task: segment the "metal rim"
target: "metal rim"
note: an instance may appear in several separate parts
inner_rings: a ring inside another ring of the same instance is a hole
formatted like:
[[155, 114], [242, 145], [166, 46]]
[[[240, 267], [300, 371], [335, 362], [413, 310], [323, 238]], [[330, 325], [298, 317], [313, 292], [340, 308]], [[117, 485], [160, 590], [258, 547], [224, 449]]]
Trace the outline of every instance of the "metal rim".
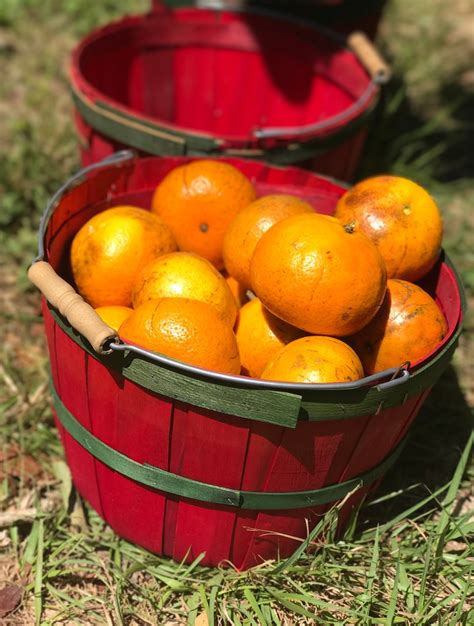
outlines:
[[[461, 298], [461, 311], [458, 323], [451, 336], [427, 362], [416, 369], [413, 373], [409, 371], [410, 363], [405, 363], [396, 368], [391, 368], [382, 372], [365, 377], [357, 381], [346, 383], [297, 383], [270, 381], [227, 374], [223, 374], [196, 367], [150, 351], [129, 344], [112, 342], [106, 347], [112, 351], [119, 352], [130, 351], [149, 361], [158, 363], [187, 374], [193, 374], [212, 382], [232, 384], [237, 387], [247, 387], [296, 393], [322, 391], [351, 391], [365, 388], [369, 389], [375, 388], [379, 391], [395, 387], [404, 383], [430, 368], [457, 340], [462, 330], [462, 314], [465, 310], [466, 302], [461, 280], [457, 271], [445, 252], [446, 263], [454, 274]], [[38, 255], [35, 260], [45, 259], [44, 237], [49, 221], [56, 207], [64, 195], [71, 191], [87, 174], [101, 169], [105, 167], [115, 167], [124, 166], [136, 159], [136, 154], [130, 150], [125, 150], [114, 154], [100, 162], [91, 165], [82, 169], [68, 180], [52, 197], [48, 203], [41, 219], [38, 235]], [[375, 381], [382, 381], [375, 385]]]
[[215, 372], [187, 364], [163, 355], [123, 342], [119, 343], [111, 341], [107, 347], [116, 352], [130, 352], [145, 358], [149, 361], [173, 367], [185, 373], [197, 375], [202, 377], [209, 376], [213, 382], [220, 382], [254, 388], [271, 389], [296, 393], [320, 390], [333, 391], [356, 390], [365, 387], [375, 386], [380, 390], [395, 387], [406, 382], [410, 377], [409, 367], [410, 363], [406, 362], [397, 367], [387, 369], [379, 373], [373, 374], [352, 382], [330, 383], [300, 383], [282, 382], [259, 379]]
[[60, 397], [51, 380], [50, 389], [57, 418], [69, 435], [90, 454], [113, 470], [139, 483], [167, 493], [204, 502], [251, 510], [286, 510], [311, 507], [338, 500], [354, 489], [370, 485], [384, 474], [397, 459], [407, 441], [407, 436], [381, 461], [377, 465], [358, 475], [344, 481], [305, 491], [281, 492], [250, 491], [227, 488], [185, 477], [149, 464], [140, 463], [106, 444], [81, 424], [67, 408]]
[[[274, 128], [252, 128], [247, 135], [238, 137], [216, 136], [211, 133], [173, 124], [144, 115], [138, 115], [134, 109], [113, 101], [107, 103], [107, 108], [114, 111], [116, 116], [127, 116], [151, 128], [155, 127], [175, 134], [177, 138], [202, 138], [214, 142], [217, 149], [226, 146], [229, 151], [241, 145], [247, 147], [249, 140], [256, 140], [281, 136], [287, 134], [294, 137], [295, 141], [304, 140], [305, 135], [320, 130], [331, 132], [331, 127], [349, 117], [349, 123], [357, 121], [359, 116], [371, 111], [377, 106], [380, 96], [380, 90], [384, 82], [377, 77], [369, 78], [367, 86], [362, 93], [349, 108], [322, 121], [302, 126]], [[80, 58], [86, 46], [111, 29], [116, 30], [120, 28], [122, 21], [134, 19], [139, 27], [141, 15], [124, 18], [92, 32], [73, 50], [72, 61], [72, 70], [69, 74], [73, 91], [79, 92], [84, 103], [93, 102], [91, 95], [85, 96], [82, 89], [78, 87], [76, 79], [80, 75], [81, 82], [87, 86], [88, 94], [94, 94], [93, 98], [100, 102], [104, 95], [85, 78], [80, 70]], [[321, 25], [291, 15], [279, 13], [262, 7], [226, 8], [229, 13], [258, 15], [313, 30], [353, 54], [347, 45], [345, 36]], [[202, 11], [213, 11], [209, 7], [180, 7], [185, 10], [191, 8]], [[369, 109], [363, 108], [373, 99]], [[333, 134], [337, 137], [337, 128]]]

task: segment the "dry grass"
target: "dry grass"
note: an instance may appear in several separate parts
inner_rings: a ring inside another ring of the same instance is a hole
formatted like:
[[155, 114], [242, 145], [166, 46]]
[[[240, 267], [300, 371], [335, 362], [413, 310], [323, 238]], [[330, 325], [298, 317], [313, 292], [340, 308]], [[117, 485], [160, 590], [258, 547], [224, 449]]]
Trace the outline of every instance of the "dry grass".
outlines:
[[[279, 574], [270, 563], [246, 574], [181, 565], [153, 556], [118, 539], [91, 510], [85, 523], [81, 507], [69, 507], [70, 481], [53, 425], [46, 386], [47, 362], [37, 294], [27, 285], [24, 270], [34, 251], [37, 220], [47, 198], [77, 165], [70, 104], [63, 73], [64, 62], [78, 34], [124, 10], [145, 8], [146, 1], [120, 0], [92, 4], [83, 0], [37, 2], [33, 0], [1, 0], [0, 5], [0, 62], [3, 68], [0, 89], [0, 359], [0, 581], [18, 584], [24, 591], [20, 607], [1, 622], [7, 624], [172, 624], [197, 623], [262, 624], [473, 624], [473, 469], [467, 454], [461, 456], [472, 431], [472, 407], [474, 403], [473, 308], [466, 318], [466, 330], [452, 364], [433, 392], [413, 428], [412, 439], [379, 491], [379, 499], [363, 508], [358, 526], [349, 530], [343, 542], [336, 542], [328, 529], [326, 542], [314, 553], [306, 554]], [[462, 273], [471, 304], [474, 299], [474, 196], [468, 156], [473, 127], [465, 113], [473, 98], [473, 80], [469, 62], [471, 2], [464, 0], [418, 0], [392, 0], [382, 31], [382, 45], [394, 63], [397, 75], [390, 91], [383, 133], [373, 141], [362, 172], [367, 173], [385, 169], [410, 176], [428, 186], [442, 207], [446, 229], [445, 245]]]

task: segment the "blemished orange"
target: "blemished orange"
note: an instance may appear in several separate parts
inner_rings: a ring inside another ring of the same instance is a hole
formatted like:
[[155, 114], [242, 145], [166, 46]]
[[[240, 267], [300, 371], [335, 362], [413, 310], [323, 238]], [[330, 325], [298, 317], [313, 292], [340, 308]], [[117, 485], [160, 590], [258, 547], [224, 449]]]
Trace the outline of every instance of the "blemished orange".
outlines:
[[268, 362], [286, 345], [292, 341], [304, 335], [304, 332], [288, 324], [275, 316], [266, 309], [258, 298], [253, 298], [240, 309], [235, 331], [241, 359], [242, 369], [242, 374], [259, 378]]
[[157, 186], [152, 199], [152, 209], [171, 228], [180, 250], [194, 252], [207, 259], [219, 269], [223, 269], [222, 248], [225, 233], [230, 223], [238, 212], [255, 199], [255, 190], [249, 179], [235, 167], [229, 164], [213, 160], [197, 160], [173, 169]]
[[256, 245], [264, 233], [277, 223], [285, 218], [302, 213], [314, 213], [312, 206], [298, 197], [285, 194], [275, 194], [261, 197], [250, 204], [239, 212], [231, 223], [224, 237], [223, 250], [224, 262], [227, 272], [243, 285], [246, 289], [250, 289], [250, 262]]
[[354, 350], [341, 340], [335, 338], [323, 336], [311, 336], [298, 339], [290, 343], [280, 350], [277, 354], [268, 364], [264, 370], [261, 377], [263, 379], [288, 382], [305, 383], [333, 383], [354, 381], [364, 377], [363, 366]]
[[366, 374], [376, 373], [392, 367], [397, 367], [408, 361], [413, 363], [425, 357], [440, 343], [447, 333], [447, 323], [441, 310], [432, 297], [420, 287], [407, 281], [390, 278], [387, 282], [387, 292], [381, 309], [367, 326], [347, 340], [357, 353], [362, 361]]
[[123, 322], [127, 319], [129, 315], [133, 313], [133, 309], [129, 307], [119, 306], [105, 306], [96, 308], [95, 311], [104, 322], [113, 329], [117, 331]]
[[168, 226], [164, 224], [160, 218], [146, 210], [131, 206], [117, 206], [99, 213], [86, 222], [74, 237], [71, 248], [71, 268], [78, 291], [94, 308], [111, 305], [130, 306], [132, 298], [132, 290], [138, 274], [147, 263], [159, 256], [177, 249], [174, 237]]
[[338, 219], [314, 213], [297, 215], [281, 221], [264, 234], [258, 243], [252, 257], [250, 270], [252, 289], [266, 307], [275, 315], [290, 324], [304, 330], [309, 334], [343, 336], [355, 333], [369, 322], [382, 304], [386, 287], [386, 274], [383, 261], [374, 244], [363, 234], [353, 227], [345, 227]]
[[414, 182], [403, 177], [391, 176], [376, 176], [360, 182], [342, 196], [337, 205], [335, 215], [345, 223], [354, 222], [360, 230], [372, 239], [384, 259], [388, 278], [399, 278], [414, 282], [425, 275], [433, 266], [438, 258], [440, 252], [443, 233], [443, 227], [440, 211], [436, 203], [426, 190]]
[[134, 309], [148, 300], [169, 297], [188, 298], [205, 302], [214, 307], [221, 318], [226, 320], [233, 326], [237, 313], [237, 306], [233, 295], [224, 278], [210, 262], [194, 253], [184, 252], [175, 252], [166, 255], [162, 255], [145, 266], [138, 276], [134, 288], [132, 298]]
[[239, 283], [236, 279], [230, 276], [224, 274], [224, 278], [232, 293], [239, 309], [248, 301], [247, 290], [244, 286]]
[[227, 321], [222, 319], [211, 305], [201, 301], [184, 298], [164, 298], [160, 300], [150, 300], [138, 307], [125, 321], [118, 330], [121, 339], [191, 365], [222, 373], [240, 374], [240, 361], [236, 338], [231, 326]]

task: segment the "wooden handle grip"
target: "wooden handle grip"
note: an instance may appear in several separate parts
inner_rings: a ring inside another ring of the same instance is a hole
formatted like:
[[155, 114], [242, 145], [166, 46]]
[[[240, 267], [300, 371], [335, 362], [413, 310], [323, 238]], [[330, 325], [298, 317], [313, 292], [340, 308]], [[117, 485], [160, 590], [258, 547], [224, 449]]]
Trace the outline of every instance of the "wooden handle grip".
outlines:
[[363, 32], [355, 31], [348, 36], [347, 41], [348, 46], [356, 55], [368, 72], [370, 76], [380, 84], [384, 84], [390, 80], [392, 73], [390, 66], [386, 62], [373, 44]]
[[49, 263], [42, 261], [37, 261], [28, 269], [28, 276], [31, 281], [42, 293], [49, 303], [53, 306], [68, 320], [72, 327], [85, 337], [96, 352], [103, 354], [110, 352], [105, 345], [108, 340], [118, 339], [117, 332], [105, 324], [90, 305], [85, 302], [69, 283], [60, 278]]

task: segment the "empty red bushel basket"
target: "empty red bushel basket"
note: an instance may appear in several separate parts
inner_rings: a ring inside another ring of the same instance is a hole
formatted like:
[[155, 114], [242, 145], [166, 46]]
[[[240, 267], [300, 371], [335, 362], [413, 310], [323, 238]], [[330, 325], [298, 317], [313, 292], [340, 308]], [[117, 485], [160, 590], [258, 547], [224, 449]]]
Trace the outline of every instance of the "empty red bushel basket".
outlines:
[[128, 17], [95, 31], [84, 39], [73, 52], [70, 76], [83, 164], [95, 162], [124, 147], [132, 147], [143, 154], [162, 155], [233, 156], [255, 158], [278, 164], [296, 164], [343, 179], [351, 179], [359, 162], [366, 135], [379, 99], [381, 83], [388, 79], [389, 71], [369, 41], [361, 34], [346, 38], [301, 21], [289, 21], [274, 15], [192, 8], [166, 9], [160, 4], [146, 16]]
[[[100, 353], [45, 299], [43, 309], [50, 356], [55, 414], [75, 486], [118, 534], [156, 553], [189, 560], [205, 551], [204, 564], [215, 565], [226, 559], [243, 569], [265, 559], [288, 556], [333, 503], [361, 484], [349, 504], [355, 507], [395, 458], [410, 425], [430, 389], [449, 362], [461, 329], [461, 287], [452, 266], [444, 256], [422, 284], [437, 299], [446, 317], [450, 331], [432, 355], [411, 369], [392, 370], [352, 383], [325, 385], [281, 383], [213, 373], [119, 343], [106, 344], [106, 354]], [[41, 223], [39, 260], [29, 272], [33, 279], [37, 269], [48, 271], [54, 285], [60, 280], [54, 272], [67, 279], [69, 251], [73, 235], [94, 214], [116, 204], [130, 204], [148, 208], [155, 185], [174, 167], [188, 159], [179, 158], [148, 158], [135, 161], [129, 152], [97, 164], [65, 185], [53, 198]], [[296, 168], [278, 168], [247, 160], [228, 159], [254, 182], [259, 195], [278, 192], [296, 194], [311, 203], [318, 211], [330, 214], [345, 189], [340, 183]], [[54, 303], [58, 293], [46, 286], [42, 291]]]

